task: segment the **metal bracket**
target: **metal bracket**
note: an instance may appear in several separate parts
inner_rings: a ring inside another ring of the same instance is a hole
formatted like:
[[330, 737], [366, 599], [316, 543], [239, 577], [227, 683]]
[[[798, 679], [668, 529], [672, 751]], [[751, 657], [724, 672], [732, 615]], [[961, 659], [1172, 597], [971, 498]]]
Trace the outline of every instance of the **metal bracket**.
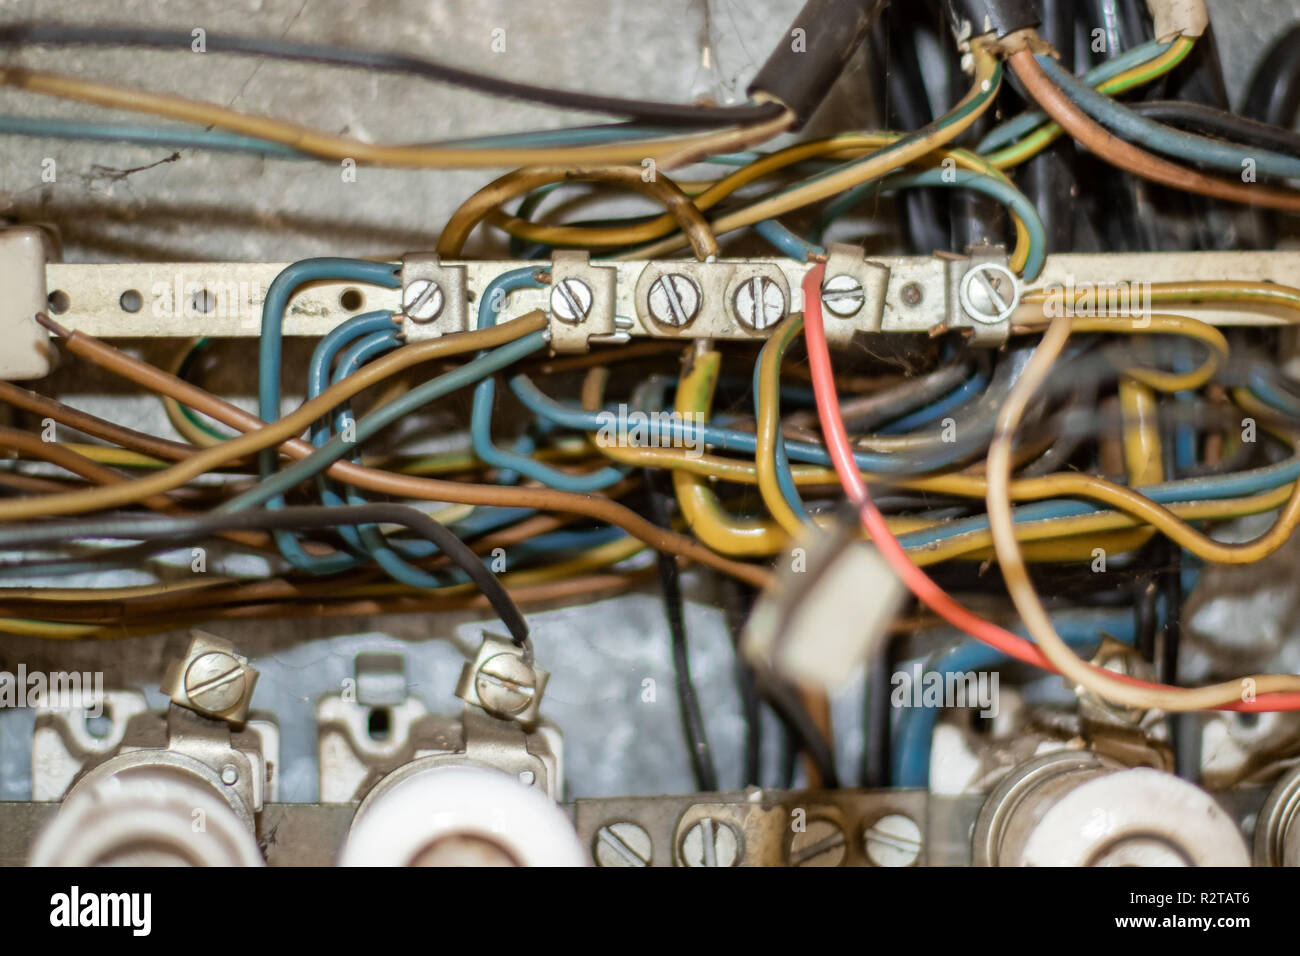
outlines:
[[409, 341], [423, 340], [469, 330], [467, 268], [463, 265], [443, 265], [436, 254], [410, 253], [403, 257], [401, 274], [402, 290], [402, 327], [405, 338]]
[[234, 725], [242, 725], [247, 718], [252, 695], [259, 675], [257, 670], [248, 665], [247, 658], [237, 653], [230, 641], [195, 629], [184, 658], [170, 662], [164, 674], [161, 689], [174, 703], [204, 716]]
[[588, 253], [572, 250], [557, 250], [552, 256], [550, 293], [547, 312], [549, 317], [552, 348], [559, 352], [587, 352], [592, 341], [610, 341], [620, 331], [616, 320], [618, 271], [615, 267], [591, 265]]
[[1010, 321], [1020, 299], [1020, 284], [1008, 267], [1005, 251], [998, 246], [971, 247], [968, 257], [949, 257], [946, 262], [947, 294], [947, 326], [951, 329], [969, 329], [971, 345], [996, 348], [1006, 343], [1010, 333]]
[[830, 245], [822, 291], [823, 313], [827, 339], [833, 345], [846, 346], [856, 332], [881, 332], [891, 269], [879, 262], [867, 260], [862, 249], [855, 245], [835, 243]]
[[499, 719], [515, 721], [526, 727], [537, 723], [541, 700], [550, 674], [537, 667], [524, 650], [506, 638], [486, 633], [475, 657], [463, 667], [455, 692], [457, 697]]

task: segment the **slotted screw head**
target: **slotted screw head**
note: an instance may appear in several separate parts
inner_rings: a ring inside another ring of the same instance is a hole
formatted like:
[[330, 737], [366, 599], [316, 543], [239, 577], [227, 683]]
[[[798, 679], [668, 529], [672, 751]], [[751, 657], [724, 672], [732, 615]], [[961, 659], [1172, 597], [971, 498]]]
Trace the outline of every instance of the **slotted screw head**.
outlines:
[[959, 301], [966, 314], [976, 321], [986, 324], [997, 324], [1008, 319], [1019, 303], [1020, 291], [1015, 275], [1005, 266], [998, 263], [987, 262], [975, 266], [965, 273], [959, 285]]
[[698, 316], [701, 305], [701, 292], [694, 280], [684, 274], [670, 273], [661, 276], [654, 280], [649, 290], [648, 303], [650, 312], [655, 321], [667, 326], [680, 328], [688, 324]]
[[603, 867], [647, 867], [652, 859], [652, 841], [645, 829], [637, 824], [629, 822], [619, 822], [601, 827], [597, 832], [593, 856], [597, 865]]
[[202, 654], [189, 664], [185, 674], [185, 688], [187, 697], [193, 706], [210, 714], [221, 714], [233, 709], [243, 700], [247, 687], [247, 678], [242, 663], [229, 653], [216, 651]]
[[861, 309], [865, 301], [865, 296], [861, 283], [851, 275], [839, 274], [829, 278], [822, 284], [822, 301], [824, 308], [837, 317], [850, 317]]
[[475, 687], [479, 700], [485, 709], [499, 716], [511, 717], [522, 713], [533, 701], [536, 688], [536, 676], [532, 668], [518, 655], [504, 653], [494, 655], [482, 663], [475, 677]]
[[736, 832], [729, 824], [706, 817], [693, 824], [683, 837], [681, 848], [682, 862], [689, 867], [730, 867], [738, 864], [740, 857], [740, 845]]
[[403, 288], [402, 293], [403, 313], [414, 322], [429, 322], [437, 318], [443, 308], [444, 300], [443, 292], [438, 284], [429, 279], [418, 278], [408, 282]]
[[550, 297], [550, 306], [553, 315], [563, 321], [573, 323], [580, 322], [588, 316], [592, 307], [593, 297], [591, 288], [583, 281], [577, 278], [569, 277], [556, 284], [552, 289]]
[[869, 861], [874, 865], [884, 867], [904, 867], [913, 865], [920, 856], [922, 844], [921, 828], [906, 815], [894, 813], [884, 816], [871, 825], [863, 834], [864, 851]]
[[757, 331], [762, 331], [775, 325], [784, 317], [786, 309], [785, 295], [778, 284], [768, 276], [755, 276], [739, 286], [733, 295], [733, 307], [737, 318], [741, 324]]
[[801, 867], [838, 867], [847, 856], [847, 844], [843, 829], [832, 821], [824, 819], [814, 819], [809, 821], [805, 829], [792, 834], [787, 857], [790, 865]]

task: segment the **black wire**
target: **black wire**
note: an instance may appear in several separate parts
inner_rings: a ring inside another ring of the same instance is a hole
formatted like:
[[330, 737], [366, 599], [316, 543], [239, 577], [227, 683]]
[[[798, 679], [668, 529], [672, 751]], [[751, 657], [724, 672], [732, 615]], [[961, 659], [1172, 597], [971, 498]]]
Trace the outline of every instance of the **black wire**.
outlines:
[[840, 785], [832, 748], [792, 686], [781, 682], [769, 675], [759, 673], [760, 689], [764, 696], [797, 736], [802, 750], [810, 759], [820, 775], [823, 788], [836, 790]]
[[780, 757], [780, 772], [778, 776], [778, 788], [791, 791], [794, 787], [800, 749], [799, 735], [791, 724], [782, 720], [783, 729], [782, 746]]
[[[1046, 247], [1054, 252], [1066, 252], [1073, 250], [1080, 211], [1075, 199], [1078, 190], [1072, 167], [1077, 157], [1073, 140], [1069, 137], [1062, 137], [1026, 164], [1022, 188], [1039, 213], [1046, 235]], [[1074, 38], [1076, 13], [1072, 0], [1040, 0], [1039, 7], [1042, 18], [1039, 34], [1060, 52], [1062, 67], [1074, 73]]]
[[[172, 542], [178, 546], [225, 531], [275, 529], [305, 530], [367, 524], [400, 524], [429, 539], [478, 586], [519, 646], [527, 646], [529, 629], [526, 620], [504, 586], [476, 554], [450, 530], [416, 508], [396, 504], [378, 503], [352, 506], [309, 506], [180, 517], [164, 516], [130, 516], [93, 520], [80, 518], [0, 527], [0, 549], [92, 538], [109, 538]], [[0, 570], [30, 567], [28, 562], [0, 565]]]
[[[1163, 683], [1177, 685], [1178, 666], [1182, 629], [1182, 608], [1184, 596], [1182, 586], [1182, 549], [1174, 543], [1166, 541], [1165, 561], [1160, 578], [1160, 589], [1165, 608], [1165, 624], [1157, 677]], [[1174, 746], [1175, 767], [1177, 775], [1194, 782], [1199, 781], [1201, 760], [1199, 723], [1195, 715], [1183, 713], [1170, 713], [1168, 717], [1171, 740]]]
[[[658, 570], [664, 606], [670, 630], [676, 689], [683, 726], [688, 742], [692, 767], [698, 789], [707, 792], [718, 791], [718, 778], [704, 724], [701, 706], [691, 675], [679, 568], [675, 556], [658, 552]], [[671, 528], [671, 519], [668, 510], [667, 497], [659, 485], [659, 475], [651, 469], [643, 469], [643, 479], [647, 492], [648, 518], [660, 528]]]
[[[1154, 575], [1141, 574], [1137, 582], [1137, 592], [1134, 596], [1135, 634], [1135, 649], [1144, 661], [1154, 662], [1156, 647], [1156, 637], [1158, 622], [1158, 607], [1159, 587]], [[1163, 552], [1163, 541], [1158, 539], [1145, 550], [1144, 559], [1149, 560], [1152, 554]]]
[[[730, 106], [699, 106], [636, 100], [531, 85], [474, 72], [408, 54], [292, 41], [268, 37], [250, 37], [207, 33], [204, 46], [208, 52], [247, 55], [411, 75], [472, 90], [492, 96], [522, 100], [562, 109], [627, 117], [643, 123], [677, 127], [707, 127], [751, 124], [777, 118], [785, 109], [776, 102]], [[116, 26], [93, 26], [40, 23], [18, 23], [0, 27], [0, 45], [22, 45], [26, 44], [148, 47], [192, 54], [193, 35], [188, 31]]]
[[[751, 670], [758, 693], [772, 707], [785, 729], [779, 783], [784, 790], [793, 786], [797, 755], [801, 750], [806, 753], [822, 778], [823, 786], [830, 789], [838, 788], [839, 784], [832, 748], [793, 687], [766, 673]], [[748, 609], [737, 598], [744, 599], [743, 585], [736, 584], [732, 591], [724, 590], [724, 599], [728, 607], [728, 622], [734, 643], [738, 649]], [[747, 744], [747, 765], [751, 759], [756, 766], [759, 759], [757, 729], [759, 723], [754, 715], [755, 738]], [[731, 579], [724, 579], [724, 589], [733, 586]], [[746, 777], [752, 776], [747, 768]]]
[[1215, 136], [1242, 145], [1280, 151], [1290, 154], [1300, 153], [1300, 133], [1204, 104], [1178, 100], [1159, 100], [1128, 103], [1129, 109], [1155, 121], [1189, 131]]
[[1165, 627], [1158, 674], [1159, 679], [1165, 683], [1176, 685], [1182, 628], [1181, 612], [1183, 601], [1182, 578], [1182, 549], [1170, 542], [1165, 541], [1166, 558], [1161, 576], [1160, 587], [1165, 607]]
[[[744, 757], [741, 786], [761, 786], [762, 731], [761, 702], [755, 670], [742, 655], [736, 654], [735, 673], [745, 727]], [[738, 647], [752, 600], [749, 590], [742, 582], [727, 576], [721, 576], [719, 582], [726, 619], [733, 644]]]
[[861, 772], [862, 787], [873, 788], [888, 787], [890, 778], [892, 733], [891, 708], [892, 677], [896, 664], [897, 639], [888, 634], [867, 664], [864, 708], [865, 740]]
[[[885, 69], [883, 117], [887, 129], [919, 129], [934, 120], [916, 45], [919, 32], [929, 24], [917, 7], [891, 3], [879, 19], [871, 39], [875, 58]], [[927, 255], [935, 251], [949, 249], [950, 236], [943, 190], [907, 190], [900, 199], [905, 212], [899, 223], [909, 248], [913, 253]]]
[[1279, 127], [1291, 126], [1300, 110], [1300, 23], [1279, 39], [1259, 64], [1249, 85], [1241, 110], [1246, 116]]

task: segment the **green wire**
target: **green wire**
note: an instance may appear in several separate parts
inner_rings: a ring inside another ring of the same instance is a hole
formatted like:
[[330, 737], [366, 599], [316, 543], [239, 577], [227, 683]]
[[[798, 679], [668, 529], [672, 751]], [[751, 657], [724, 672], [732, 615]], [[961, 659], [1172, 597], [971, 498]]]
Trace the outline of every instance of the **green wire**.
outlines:
[[[221, 431], [210, 424], [198, 413], [183, 402], [177, 401], [177, 405], [183, 417], [201, 431], [219, 441], [228, 441], [232, 436]], [[206, 336], [198, 339], [184, 357], [177, 370], [177, 377], [185, 381], [189, 381], [188, 375], [190, 370], [202, 351], [210, 345], [211, 340]]]
[[[1063, 131], [1059, 124], [1049, 121], [1024, 138], [1012, 145], [985, 156], [988, 161], [999, 168], [1004, 169], [1023, 163], [1050, 145]], [[1114, 79], [1100, 84], [1095, 88], [1101, 93], [1112, 96], [1145, 84], [1169, 72], [1182, 62], [1194, 47], [1192, 42], [1183, 38], [1176, 42], [1179, 46], [1173, 58], [1163, 63], [1152, 65], [1124, 80]]]

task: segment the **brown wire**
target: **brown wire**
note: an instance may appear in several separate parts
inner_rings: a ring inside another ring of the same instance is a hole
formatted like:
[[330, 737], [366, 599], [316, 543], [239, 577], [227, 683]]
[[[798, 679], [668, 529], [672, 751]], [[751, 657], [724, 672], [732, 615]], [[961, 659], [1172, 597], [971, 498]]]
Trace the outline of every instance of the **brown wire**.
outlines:
[[194, 452], [193, 446], [156, 437], [121, 426], [32, 391], [0, 380], [0, 400], [43, 418], [47, 417], [86, 434], [125, 448], [165, 460], [178, 461]]
[[[0, 616], [38, 616], [42, 619], [123, 628], [123, 633], [106, 637], [127, 637], [149, 632], [178, 629], [212, 620], [251, 620], [338, 616], [361, 616], [488, 609], [490, 605], [479, 592], [451, 595], [398, 595], [393, 597], [303, 601], [291, 593], [286, 600], [268, 600], [211, 607], [195, 601], [188, 606], [160, 607], [156, 613], [127, 617], [123, 614], [137, 599], [101, 602], [70, 602], [52, 610], [49, 602], [12, 601], [0, 603]], [[598, 572], [555, 581], [509, 588], [510, 596], [520, 605], [563, 600], [583, 596], [595, 599], [624, 591], [645, 577], [650, 569], [638, 569], [626, 572]], [[217, 586], [196, 592], [208, 596], [244, 588], [246, 594], [254, 593], [252, 586], [276, 583], [261, 581], [231, 587]], [[344, 585], [335, 582], [335, 592]]]
[[708, 220], [692, 200], [664, 173], [657, 170], [649, 180], [643, 179], [643, 168], [620, 166], [574, 168], [538, 166], [519, 169], [499, 178], [481, 189], [464, 202], [449, 218], [438, 241], [437, 252], [444, 257], [458, 258], [471, 232], [485, 218], [491, 218], [499, 224], [516, 219], [498, 211], [503, 203], [540, 187], [563, 182], [598, 182], [623, 186], [648, 196], [661, 203], [677, 224], [689, 242], [697, 258], [704, 260], [718, 254], [718, 245]]
[[[7, 448], [48, 462], [99, 485], [114, 485], [130, 480], [109, 467], [104, 466], [57, 442], [46, 442], [34, 434], [14, 429], [0, 427], [0, 448]], [[263, 532], [230, 531], [220, 534], [223, 538], [247, 546], [263, 550], [274, 549], [274, 542], [271, 536]], [[141, 503], [151, 510], [174, 516], [182, 516], [190, 513], [168, 495], [155, 495], [142, 499]]]
[[30, 494], [54, 494], [86, 486], [86, 482], [76, 482], [47, 478], [7, 471], [0, 471], [0, 487], [8, 488]]
[[1300, 193], [1212, 177], [1153, 155], [1112, 134], [1094, 121], [1073, 103], [1037, 62], [1032, 51], [1026, 47], [1011, 55], [1009, 62], [1022, 84], [1043, 110], [1073, 137], [1103, 161], [1154, 182], [1206, 196], [1300, 213]]
[[[720, 556], [692, 538], [663, 529], [624, 506], [600, 495], [575, 493], [537, 487], [514, 487], [458, 482], [392, 473], [340, 460], [326, 470], [331, 477], [361, 489], [402, 498], [440, 501], [448, 503], [528, 508], [581, 515], [619, 527], [655, 549], [682, 556], [763, 589], [771, 580], [768, 568]], [[149, 390], [169, 396], [222, 423], [247, 434], [266, 426], [255, 416], [194, 385], [124, 353], [105, 342], [85, 333], [64, 331], [67, 348], [75, 354]], [[317, 450], [303, 439], [292, 438], [279, 445], [282, 453], [298, 461]], [[366, 368], [374, 368], [399, 355], [400, 351], [379, 359]]]

